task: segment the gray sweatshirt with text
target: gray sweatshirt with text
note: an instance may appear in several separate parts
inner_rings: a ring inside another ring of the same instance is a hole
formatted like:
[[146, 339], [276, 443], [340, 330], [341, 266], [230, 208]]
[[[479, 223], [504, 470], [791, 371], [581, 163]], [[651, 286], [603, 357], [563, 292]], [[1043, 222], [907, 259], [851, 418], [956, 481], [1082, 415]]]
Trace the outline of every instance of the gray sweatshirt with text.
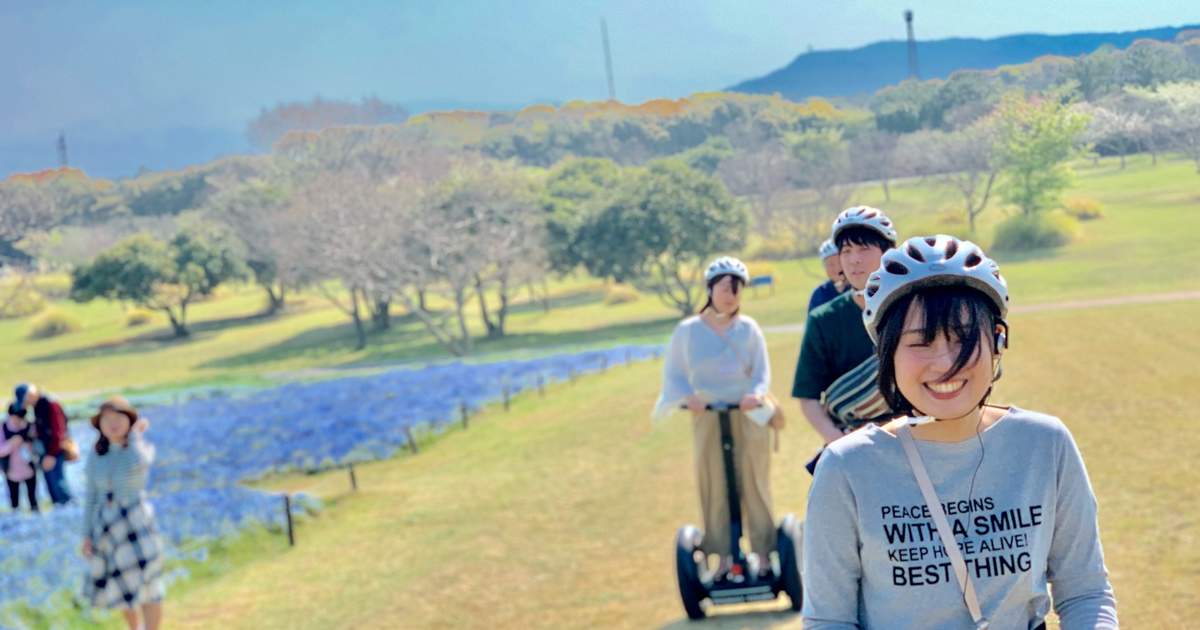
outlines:
[[[1041, 623], [1053, 603], [1064, 630], [1117, 628], [1116, 603], [1104, 563], [1097, 523], [1097, 505], [1079, 452], [1067, 428], [1055, 417], [1013, 408], [977, 438], [951, 444], [917, 440], [917, 445], [964, 558], [991, 630], [1030, 629]], [[819, 463], [810, 492], [803, 538], [804, 626], [807, 630], [834, 628], [974, 628], [950, 562], [898, 438], [872, 424], [829, 445]]]

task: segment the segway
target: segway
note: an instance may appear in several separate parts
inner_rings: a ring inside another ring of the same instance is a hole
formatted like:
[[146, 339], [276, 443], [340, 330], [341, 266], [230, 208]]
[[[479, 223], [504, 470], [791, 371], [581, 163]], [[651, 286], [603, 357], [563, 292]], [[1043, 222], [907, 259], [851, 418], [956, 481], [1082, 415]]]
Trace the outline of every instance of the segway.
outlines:
[[772, 565], [769, 574], [760, 576], [758, 570], [753, 570], [740, 544], [742, 533], [741, 508], [734, 459], [730, 412], [738, 408], [737, 404], [715, 403], [705, 407], [718, 413], [730, 518], [730, 533], [733, 564], [726, 574], [708, 575], [706, 554], [700, 548], [704, 532], [692, 525], [685, 525], [678, 530], [675, 544], [678, 586], [683, 606], [689, 618], [695, 620], [702, 619], [707, 615], [702, 604], [706, 598], [714, 606], [776, 599], [780, 593], [787, 593], [794, 611], [802, 610], [802, 585], [796, 545], [800, 539], [800, 524], [793, 514], [786, 515], [778, 526], [776, 551], [778, 555], [778, 566]]

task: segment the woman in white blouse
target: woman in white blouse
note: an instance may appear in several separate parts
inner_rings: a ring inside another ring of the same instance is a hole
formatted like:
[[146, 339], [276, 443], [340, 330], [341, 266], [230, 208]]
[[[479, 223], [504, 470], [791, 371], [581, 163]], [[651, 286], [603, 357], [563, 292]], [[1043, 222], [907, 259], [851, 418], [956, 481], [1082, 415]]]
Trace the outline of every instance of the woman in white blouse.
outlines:
[[743, 514], [752, 552], [758, 555], [757, 565], [764, 574], [771, 569], [766, 555], [776, 547], [776, 535], [769, 484], [770, 448], [770, 426], [782, 420], [760, 410], [752, 417], [744, 413], [760, 407], [767, 400], [770, 382], [770, 368], [764, 336], [755, 321], [739, 312], [742, 289], [750, 282], [747, 267], [736, 258], [722, 257], [710, 264], [705, 275], [708, 298], [700, 313], [681, 322], [672, 335], [664, 367], [663, 388], [653, 414], [657, 420], [684, 406], [691, 412], [694, 438], [694, 459], [704, 525], [702, 551], [720, 556], [719, 577], [731, 567], [730, 519], [717, 413], [706, 409], [706, 405], [731, 405], [737, 408], [730, 416], [734, 450], [734, 459]]

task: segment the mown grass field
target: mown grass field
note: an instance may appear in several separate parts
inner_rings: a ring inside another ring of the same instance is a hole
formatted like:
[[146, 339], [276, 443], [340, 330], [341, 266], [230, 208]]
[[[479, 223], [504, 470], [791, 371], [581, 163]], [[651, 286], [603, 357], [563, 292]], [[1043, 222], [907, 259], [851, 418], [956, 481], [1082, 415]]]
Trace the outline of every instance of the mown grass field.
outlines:
[[[680, 417], [652, 429], [646, 416], [659, 387], [659, 364], [617, 369], [517, 401], [511, 412], [490, 411], [471, 425], [427, 443], [421, 453], [360, 467], [360, 493], [350, 495], [344, 472], [276, 479], [270, 488], [309, 491], [331, 500], [326, 512], [300, 526], [298, 547], [288, 550], [280, 536], [257, 532], [223, 545], [199, 576], [173, 592], [167, 607], [171, 627], [323, 628], [336, 627], [685, 627], [675, 591], [670, 542], [678, 524], [698, 520], [687, 423]], [[1012, 318], [1013, 349], [995, 399], [1063, 416], [1081, 446], [1100, 502], [1102, 536], [1126, 627], [1184, 627], [1200, 616], [1200, 526], [1192, 502], [1200, 477], [1194, 460], [1200, 441], [1191, 425], [1200, 397], [1194, 384], [1200, 376], [1200, 301], [1017, 313]], [[26, 320], [0, 321], [7, 381], [38, 380], [54, 391], [84, 394], [103, 389], [171, 386], [183, 383], [259, 381], [274, 372], [442, 357], [418, 323], [400, 316], [394, 331], [374, 338], [366, 351], [355, 351], [348, 319], [314, 295], [304, 295], [290, 312], [270, 320], [252, 317], [262, 305], [259, 293], [246, 287], [192, 309], [197, 334], [183, 342], [162, 340], [166, 327], [126, 329], [119, 305], [61, 305], [87, 322], [80, 333], [43, 341], [25, 340]], [[1000, 259], [1016, 305], [1199, 289], [1200, 250], [1192, 242], [1200, 232], [1200, 181], [1189, 162], [1161, 162], [1157, 168], [1138, 157], [1125, 171], [1082, 164], [1073, 195], [1093, 196], [1105, 205], [1105, 218], [1083, 224], [1081, 239], [1053, 253]], [[621, 306], [604, 306], [602, 283], [571, 278], [553, 285], [554, 309], [522, 303], [512, 317], [509, 339], [480, 343], [479, 358], [564, 345], [662, 340], [678, 320], [652, 296]], [[800, 323], [810, 290], [821, 279], [815, 259], [775, 263], [776, 294], [748, 295], [744, 309], [764, 325]], [[956, 200], [916, 182], [893, 186], [891, 204], [877, 187], [863, 190], [859, 200], [892, 210], [902, 234], [963, 230], [941, 218]], [[772, 466], [776, 511], [803, 514], [809, 479], [802, 467], [819, 442], [792, 406], [791, 423]], [[777, 396], [789, 390], [799, 336], [773, 333], [769, 337]], [[732, 627], [779, 627], [799, 624], [791, 614], [746, 612], [713, 624]], [[1002, 212], [991, 209], [980, 230], [985, 247]]]
[[[126, 328], [122, 306], [110, 303], [56, 304], [85, 322], [83, 331], [37, 342], [26, 338], [29, 319], [0, 320], [0, 350], [6, 358], [3, 374], [11, 380], [34, 380], [72, 398], [102, 390], [172, 386], [190, 383], [261, 381], [264, 375], [303, 369], [430, 359], [445, 355], [413, 317], [398, 313], [393, 331], [374, 336], [366, 350], [354, 351], [354, 333], [348, 318], [317, 294], [301, 294], [289, 312], [274, 318], [256, 317], [263, 304], [262, 294], [250, 286], [223, 291], [220, 298], [192, 306], [193, 338], [181, 341], [171, 339], [164, 320], [139, 328]], [[1106, 218], [1083, 224], [1080, 239], [1056, 252], [1001, 259], [1018, 303], [1048, 302], [1083, 297], [1159, 292], [1197, 287], [1194, 275], [1184, 271], [1200, 267], [1200, 251], [1189, 240], [1200, 232], [1200, 182], [1190, 162], [1162, 160], [1152, 168], [1147, 157], [1137, 156], [1125, 171], [1116, 170], [1115, 162], [1080, 163], [1077, 185], [1066, 194], [1094, 197], [1105, 206]], [[512, 314], [508, 338], [478, 343], [477, 357], [576, 344], [661, 340], [674, 324], [677, 315], [649, 294], [630, 304], [605, 306], [603, 283], [574, 277], [551, 284], [554, 308], [547, 314], [524, 294]], [[946, 220], [957, 211], [957, 200], [947, 192], [916, 181], [893, 185], [891, 202], [885, 201], [879, 186], [863, 187], [854, 199], [885, 208], [895, 216], [902, 236], [941, 231], [965, 235], [965, 224]], [[756, 310], [763, 325], [801, 322], [810, 289], [823, 279], [816, 259], [772, 263], [778, 284], [774, 298], [763, 296]], [[983, 215], [978, 238], [986, 247], [996, 221], [1005, 215], [1000, 208], [991, 208]]]
[[[350, 495], [344, 472], [276, 480], [272, 488], [311, 491], [335, 501], [328, 511], [299, 528], [299, 546], [288, 551], [276, 543], [219, 579], [195, 584], [168, 608], [176, 627], [315, 628], [344, 627], [681, 627], [687, 625], [676, 598], [670, 542], [677, 525], [699, 518], [691, 466], [689, 426], [682, 416], [652, 428], [646, 416], [658, 388], [658, 363], [619, 369], [552, 390], [546, 398], [524, 397], [507, 414], [495, 409], [466, 430], [448, 435], [419, 454], [361, 467], [359, 493]], [[1012, 318], [1014, 344], [996, 400], [1060, 415], [1070, 426], [1084, 454], [1099, 501], [1103, 544], [1126, 628], [1185, 627], [1200, 615], [1200, 551], [1194, 499], [1200, 438], [1190, 425], [1200, 396], [1195, 387], [1200, 341], [1195, 334], [1200, 301], [1159, 305], [1137, 305], [1019, 315]], [[793, 415], [772, 468], [776, 512], [803, 514], [809, 478], [801, 467], [818, 442], [792, 408]], [[776, 394], [784, 394], [799, 339], [793, 335], [770, 336]], [[755, 612], [723, 618], [716, 627], [787, 627], [799, 624], [790, 614]]]

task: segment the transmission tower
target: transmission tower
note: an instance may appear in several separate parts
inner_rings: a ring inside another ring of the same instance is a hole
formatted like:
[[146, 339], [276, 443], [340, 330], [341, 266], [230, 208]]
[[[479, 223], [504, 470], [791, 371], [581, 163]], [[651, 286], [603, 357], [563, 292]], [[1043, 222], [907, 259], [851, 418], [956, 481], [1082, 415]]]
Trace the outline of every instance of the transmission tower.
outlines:
[[913, 28], [913, 10], [905, 10], [904, 15], [907, 32], [907, 44], [908, 74], [909, 78], [915, 80], [919, 79], [916, 43]]
[[60, 131], [56, 146], [57, 146], [58, 161], [61, 168], [69, 166], [66, 138], [65, 140], [65, 132]]
[[616, 101], [613, 71], [610, 47], [606, 20], [601, 18], [601, 32], [606, 71], [608, 92], [608, 97], [609, 101]]

